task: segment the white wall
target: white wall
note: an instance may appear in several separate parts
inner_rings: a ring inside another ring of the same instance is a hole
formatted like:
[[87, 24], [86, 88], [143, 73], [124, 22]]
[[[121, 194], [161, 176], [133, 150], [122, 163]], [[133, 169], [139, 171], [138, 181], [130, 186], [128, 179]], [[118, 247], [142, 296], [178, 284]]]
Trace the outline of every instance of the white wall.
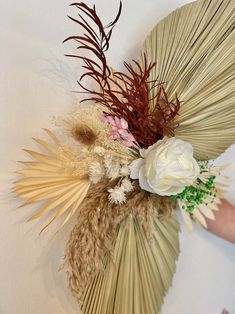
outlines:
[[[68, 0], [49, 0], [45, 1], [33, 0], [16, 1], [10, 0], [0, 0], [0, 203], [0, 314], [7, 314], [68, 314], [78, 313], [76, 304], [70, 294], [64, 272], [58, 272], [58, 270], [64, 247], [75, 220], [70, 223], [55, 239], [49, 240], [50, 232], [41, 237], [37, 236], [43, 221], [26, 225], [25, 220], [36, 208], [18, 208], [20, 202], [14, 198], [11, 192], [12, 184], [18, 176], [12, 172], [18, 168], [16, 161], [27, 158], [21, 148], [34, 148], [31, 137], [41, 135], [41, 127], [50, 127], [52, 116], [68, 113], [77, 96], [69, 92], [76, 87], [75, 83], [80, 71], [75, 62], [62, 56], [69, 47], [62, 47], [63, 39], [77, 31], [76, 27], [67, 20], [66, 15], [71, 11]], [[181, 253], [173, 285], [166, 299], [162, 314], [219, 314], [225, 306], [231, 314], [235, 314], [235, 247], [224, 241], [197, 228], [193, 235], [188, 235], [182, 224], [181, 243]], [[124, 61], [136, 56], [143, 40], [154, 24], [175, 8], [189, 1], [186, 0], [147, 0], [143, 1], [123, 0], [123, 13], [119, 23], [114, 32], [109, 58], [110, 63], [119, 69]], [[118, 5], [117, 0], [95, 0], [101, 14], [108, 21], [115, 15]], [[227, 172], [232, 175], [230, 198], [235, 190], [235, 164], [233, 159], [235, 148], [233, 147], [223, 156], [223, 160], [231, 163]]]

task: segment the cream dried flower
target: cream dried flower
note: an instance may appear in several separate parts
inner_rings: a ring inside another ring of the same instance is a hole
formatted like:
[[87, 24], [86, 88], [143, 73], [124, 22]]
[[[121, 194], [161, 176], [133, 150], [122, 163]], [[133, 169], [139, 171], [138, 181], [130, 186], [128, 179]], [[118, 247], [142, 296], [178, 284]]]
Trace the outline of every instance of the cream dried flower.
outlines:
[[122, 181], [120, 188], [121, 188], [123, 192], [128, 192], [126, 193], [133, 191], [134, 188], [131, 182], [128, 178], [124, 178]]
[[111, 188], [107, 191], [111, 194], [109, 194], [109, 199], [111, 203], [118, 204], [122, 204], [126, 202], [126, 198], [125, 194], [122, 189], [122, 188], [117, 186], [113, 188]]
[[120, 175], [123, 176], [129, 176], [130, 174], [130, 168], [128, 164], [126, 163], [124, 163], [121, 167], [120, 171]]
[[105, 170], [104, 166], [100, 163], [96, 161], [92, 163], [91, 164], [89, 167], [89, 176], [92, 183], [96, 184], [102, 180], [102, 179], [105, 175]]
[[106, 176], [111, 180], [117, 179], [120, 175], [121, 164], [119, 160], [117, 159], [113, 159], [112, 155], [108, 154], [104, 157], [104, 161], [106, 172]]

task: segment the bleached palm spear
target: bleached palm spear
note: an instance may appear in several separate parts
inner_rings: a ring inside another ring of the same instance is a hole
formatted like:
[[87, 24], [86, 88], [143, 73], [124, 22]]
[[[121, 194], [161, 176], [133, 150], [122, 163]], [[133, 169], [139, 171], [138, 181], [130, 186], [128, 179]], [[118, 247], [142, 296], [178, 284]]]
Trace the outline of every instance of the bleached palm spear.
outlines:
[[84, 177], [76, 173], [76, 169], [74, 161], [75, 159], [71, 152], [65, 151], [62, 144], [54, 134], [46, 128], [45, 130], [55, 144], [51, 144], [43, 140], [35, 139], [35, 141], [41, 145], [42, 149], [46, 150], [47, 154], [26, 150], [35, 161], [21, 162], [27, 168], [16, 172], [24, 176], [24, 178], [18, 180], [15, 185], [15, 192], [17, 192], [17, 197], [27, 200], [22, 206], [30, 205], [31, 204], [42, 201], [46, 202], [42, 209], [33, 215], [29, 220], [33, 220], [52, 211], [54, 214], [50, 220], [42, 230], [42, 231], [56, 219], [66, 213], [67, 215], [61, 227], [75, 214], [86, 195], [90, 185], [90, 182]]

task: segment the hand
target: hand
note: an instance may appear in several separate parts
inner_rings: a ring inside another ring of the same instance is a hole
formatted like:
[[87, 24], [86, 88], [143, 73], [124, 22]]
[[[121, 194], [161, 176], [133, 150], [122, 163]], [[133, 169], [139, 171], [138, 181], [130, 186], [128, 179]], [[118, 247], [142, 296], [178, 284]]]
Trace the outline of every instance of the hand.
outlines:
[[215, 212], [215, 220], [207, 219], [208, 229], [211, 232], [224, 239], [233, 243], [235, 243], [235, 206], [228, 202], [227, 200], [223, 199], [221, 204], [219, 206], [219, 210]]

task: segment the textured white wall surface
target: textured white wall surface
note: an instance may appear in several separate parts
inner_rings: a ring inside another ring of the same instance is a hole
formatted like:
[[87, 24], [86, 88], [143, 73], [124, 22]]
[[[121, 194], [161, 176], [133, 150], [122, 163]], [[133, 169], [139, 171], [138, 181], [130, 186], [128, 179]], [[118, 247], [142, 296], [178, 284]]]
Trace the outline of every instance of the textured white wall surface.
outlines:
[[[21, 148], [35, 148], [31, 138], [42, 134], [41, 127], [50, 127], [52, 117], [69, 113], [77, 98], [70, 90], [76, 89], [76, 82], [81, 70], [75, 60], [65, 58], [63, 54], [70, 51], [68, 46], [63, 46], [61, 41], [69, 35], [74, 34], [79, 30], [65, 17], [72, 12], [68, 0], [49, 0], [45, 1], [33, 0], [16, 1], [10, 0], [0, 0], [0, 205], [0, 314], [71, 314], [79, 312], [76, 303], [70, 294], [64, 271], [58, 271], [66, 242], [75, 220], [71, 221], [55, 239], [50, 238], [50, 229], [44, 236], [38, 237], [43, 220], [32, 223], [25, 223], [28, 216], [37, 209], [37, 205], [30, 208], [18, 208], [20, 203], [11, 192], [12, 184], [18, 177], [14, 172], [18, 168], [17, 160], [23, 160], [27, 157]], [[181, 242], [181, 251], [172, 287], [167, 295], [161, 314], [220, 314], [224, 307], [228, 309], [230, 314], [235, 314], [235, 246], [222, 240], [196, 227], [194, 235], [188, 235], [182, 223]], [[146, 35], [156, 23], [174, 9], [188, 2], [187, 0], [123, 0], [123, 13], [114, 32], [108, 57], [109, 63], [118, 69], [122, 69], [122, 61], [136, 57]], [[231, 177], [231, 186], [228, 198], [235, 203], [235, 165], [234, 161], [235, 147], [231, 147], [222, 157], [220, 161], [230, 163], [227, 172]], [[118, 7], [118, 0], [95, 0], [100, 15], [108, 22], [115, 14]]]

